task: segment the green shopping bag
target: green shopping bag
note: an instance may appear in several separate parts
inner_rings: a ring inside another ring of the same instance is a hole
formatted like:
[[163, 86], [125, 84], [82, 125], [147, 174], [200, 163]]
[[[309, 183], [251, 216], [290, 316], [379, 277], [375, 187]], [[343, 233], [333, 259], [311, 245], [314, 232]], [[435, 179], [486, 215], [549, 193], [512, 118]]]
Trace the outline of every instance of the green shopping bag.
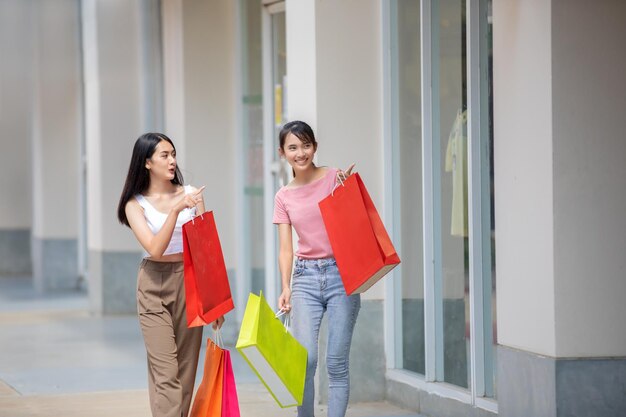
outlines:
[[257, 296], [251, 293], [249, 297], [241, 326], [236, 348], [241, 354], [260, 379], [277, 402], [282, 408], [301, 405], [303, 398], [307, 359], [307, 351], [288, 331], [272, 310], [262, 295]]

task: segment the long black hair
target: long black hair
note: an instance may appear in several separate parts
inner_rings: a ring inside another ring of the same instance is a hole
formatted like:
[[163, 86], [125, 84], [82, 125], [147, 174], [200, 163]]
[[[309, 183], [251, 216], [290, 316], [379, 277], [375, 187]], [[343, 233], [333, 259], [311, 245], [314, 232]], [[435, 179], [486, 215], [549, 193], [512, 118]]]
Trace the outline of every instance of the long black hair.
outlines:
[[[155, 151], [158, 144], [164, 140], [170, 143], [175, 151], [175, 147], [171, 139], [161, 133], [145, 133], [138, 138], [135, 142], [125, 183], [120, 199], [117, 212], [118, 220], [123, 224], [130, 227], [125, 211], [126, 204], [137, 194], [140, 194], [147, 190], [150, 184], [150, 175], [146, 165], [146, 161], [151, 158]], [[171, 181], [172, 184], [179, 185], [185, 184], [177, 163], [174, 177]]]

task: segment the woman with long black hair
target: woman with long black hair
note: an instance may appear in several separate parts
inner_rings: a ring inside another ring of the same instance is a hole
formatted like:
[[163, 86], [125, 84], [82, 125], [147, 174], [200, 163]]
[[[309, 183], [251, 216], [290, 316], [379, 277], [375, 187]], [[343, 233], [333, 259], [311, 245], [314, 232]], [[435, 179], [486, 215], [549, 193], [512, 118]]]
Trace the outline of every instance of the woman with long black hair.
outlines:
[[[203, 187], [197, 189], [183, 183], [183, 178], [176, 161], [176, 150], [170, 138], [160, 133], [146, 133], [138, 138], [135, 143], [127, 176], [118, 207], [118, 220], [131, 229], [144, 250], [144, 257], [139, 270], [137, 288], [137, 307], [148, 358], [149, 394], [153, 417], [186, 417], [190, 408], [199, 353], [202, 340], [202, 327], [187, 328], [183, 268], [182, 225], [205, 210], [202, 195]], [[214, 329], [220, 328], [224, 320], [223, 316], [213, 323]]]

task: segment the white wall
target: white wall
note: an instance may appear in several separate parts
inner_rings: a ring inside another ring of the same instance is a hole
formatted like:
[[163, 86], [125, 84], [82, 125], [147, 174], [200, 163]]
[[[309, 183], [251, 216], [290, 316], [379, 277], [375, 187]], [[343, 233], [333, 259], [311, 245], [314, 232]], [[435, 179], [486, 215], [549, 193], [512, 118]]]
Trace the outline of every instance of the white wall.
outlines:
[[171, 138], [176, 138], [177, 158], [179, 164], [185, 167], [185, 125], [184, 88], [183, 41], [183, 0], [169, 0], [161, 3], [163, 61], [164, 113], [164, 133]]
[[87, 171], [87, 204], [89, 225], [88, 246], [91, 251], [131, 252], [140, 251], [140, 246], [128, 228], [120, 226], [117, 220], [117, 206], [127, 173], [134, 142], [146, 128], [142, 119], [143, 98], [141, 94], [142, 78], [142, 55], [141, 22], [141, 2], [88, 0], [83, 3], [83, 13], [88, 15], [82, 26], [88, 32], [85, 38], [85, 69], [87, 149], [88, 166]]
[[626, 318], [626, 304], [622, 301], [626, 290], [626, 223], [623, 216], [626, 211], [626, 147], [623, 124], [623, 110], [626, 106], [626, 52], [624, 48], [626, 4], [606, 0], [592, 4], [581, 1], [535, 1], [494, 2], [494, 46], [496, 227], [498, 298], [498, 331], [500, 344], [557, 357], [606, 357], [626, 355], [626, 333], [620, 331]]
[[317, 132], [317, 73], [316, 18], [316, 0], [292, 0], [285, 2], [286, 22], [287, 72], [288, 81], [287, 90], [288, 116], [289, 120], [304, 120]]
[[[317, 128], [316, 133], [319, 143], [318, 158], [319, 164], [346, 168], [354, 162], [381, 216], [383, 207], [383, 125], [382, 78], [382, 24], [381, 7], [378, 2], [365, 2], [357, 0], [319, 1], [315, 3], [316, 41]], [[364, 298], [383, 298], [383, 285], [380, 281], [377, 285], [364, 294]], [[293, 88], [293, 73], [289, 73], [290, 88]], [[290, 119], [292, 102], [297, 98], [290, 98]]]
[[[355, 170], [360, 173], [376, 206], [382, 215], [383, 183], [382, 27], [381, 5], [376, 2], [364, 2], [356, 0], [328, 1], [286, 1], [287, 70], [288, 84], [287, 88], [288, 116], [290, 120], [304, 120], [314, 128], [319, 144], [317, 155], [319, 164], [346, 168], [353, 162], [357, 164]], [[365, 294], [365, 298], [383, 298], [383, 285], [379, 283]]]
[[556, 314], [556, 352], [559, 357], [612, 356], [626, 356], [626, 331], [622, 331], [626, 320], [626, 221], [626, 133], [624, 118], [626, 106], [626, 3], [607, 0], [596, 2], [552, 0], [554, 152], [554, 235]]
[[32, 19], [31, 5], [21, 0], [5, 0], [0, 3], [0, 48], [2, 55], [0, 62], [0, 125], [2, 129], [0, 142], [4, 156], [0, 169], [0, 190], [4, 197], [0, 201], [0, 229], [19, 229], [30, 228], [32, 221], [32, 180], [31, 167], [32, 163], [31, 148], [31, 106], [33, 77], [32, 68], [34, 38], [32, 34], [34, 23]]
[[185, 181], [197, 187], [205, 185], [204, 199], [207, 210], [213, 210], [219, 232], [227, 268], [234, 268], [236, 263], [235, 250], [235, 184], [236, 164], [245, 162], [242, 155], [235, 155], [235, 112], [236, 98], [235, 87], [237, 72], [235, 66], [235, 42], [236, 26], [234, 2], [224, 0], [210, 2], [195, 0], [183, 3], [184, 75], [185, 141], [186, 151], [185, 164], [182, 168]]
[[42, 238], [76, 238], [78, 231], [78, 207], [79, 142], [82, 131], [81, 111], [82, 101], [78, 3], [73, 0], [40, 3], [35, 11], [37, 24], [34, 31], [37, 41], [35, 51], [33, 106], [32, 116], [33, 130], [33, 186], [29, 191], [33, 194], [33, 235]]
[[497, 294], [498, 340], [500, 344], [533, 352], [555, 356], [555, 321], [553, 189], [552, 184], [553, 166], [552, 127], [552, 47], [552, 12], [549, 0], [512, 0], [493, 2], [494, 42], [494, 105], [495, 141], [494, 145]]

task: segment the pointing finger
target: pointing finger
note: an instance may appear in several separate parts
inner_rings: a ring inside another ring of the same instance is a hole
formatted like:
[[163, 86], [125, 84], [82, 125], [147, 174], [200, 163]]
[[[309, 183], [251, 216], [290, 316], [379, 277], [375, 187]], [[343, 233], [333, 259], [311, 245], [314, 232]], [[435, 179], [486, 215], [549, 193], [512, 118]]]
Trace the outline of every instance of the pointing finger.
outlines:
[[198, 189], [198, 190], [193, 193], [193, 196], [197, 196], [203, 192], [203, 191], [206, 187], [207, 186], [203, 186]]

